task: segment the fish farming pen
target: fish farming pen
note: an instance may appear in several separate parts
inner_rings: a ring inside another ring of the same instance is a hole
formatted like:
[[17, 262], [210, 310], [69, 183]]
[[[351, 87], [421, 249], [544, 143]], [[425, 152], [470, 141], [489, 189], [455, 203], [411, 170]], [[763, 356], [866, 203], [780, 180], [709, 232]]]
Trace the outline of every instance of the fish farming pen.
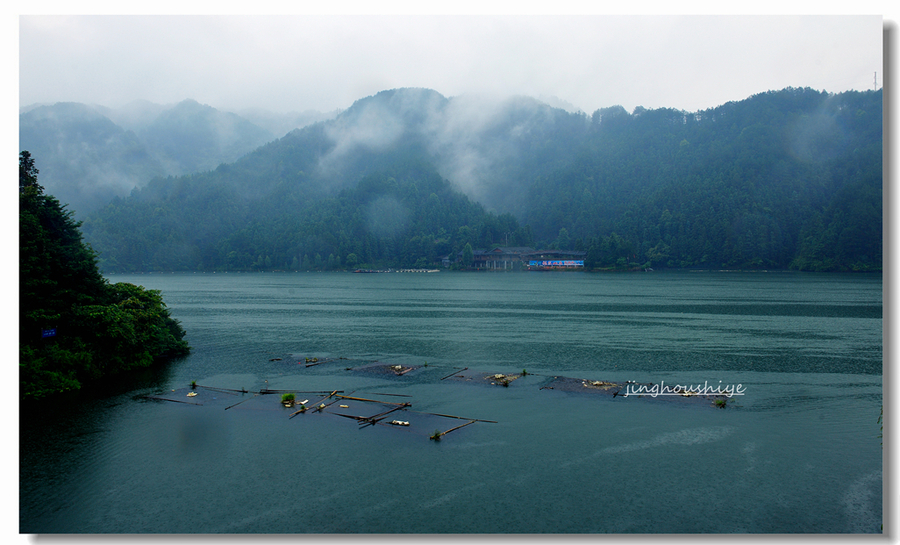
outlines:
[[649, 383], [641, 383], [633, 381], [613, 382], [565, 377], [554, 377], [539, 389], [544, 390], [552, 390], [569, 393], [596, 395], [623, 400], [639, 400], [660, 403], [700, 405], [707, 405], [719, 408], [724, 408], [733, 401], [733, 396], [708, 387], [673, 385], [675, 386], [661, 388], [659, 384]]
[[[187, 387], [141, 397], [146, 400], [165, 401], [187, 405], [220, 408], [224, 410], [248, 410], [274, 413], [292, 419], [317, 413], [333, 416], [343, 421], [355, 421], [360, 429], [377, 426], [386, 427], [438, 441], [447, 435], [476, 423], [499, 423], [492, 420], [439, 413], [415, 411], [411, 400], [396, 401], [398, 397], [411, 397], [403, 394], [346, 392], [342, 389], [321, 390], [271, 389], [266, 386], [256, 391], [200, 385], [193, 382]], [[686, 406], [727, 407], [734, 401], [729, 393], [708, 389], [700, 390], [677, 386], [660, 391], [659, 385], [629, 381], [607, 381], [555, 376], [535, 375], [524, 370], [520, 373], [494, 373], [462, 367], [436, 377], [435, 381], [485, 387], [509, 387], [514, 384], [517, 388], [533, 386], [540, 392], [554, 392], [571, 395], [587, 395], [618, 402], [647, 402]], [[325, 364], [341, 362], [347, 372], [391, 379], [400, 379], [424, 366], [342, 358], [273, 358], [268, 361], [293, 366], [297, 363], [305, 368]], [[526, 376], [542, 377], [537, 381], [519, 381]]]
[[[285, 415], [290, 420], [302, 415], [321, 413], [356, 421], [360, 429], [370, 426], [383, 426], [438, 440], [445, 435], [474, 423], [497, 423], [497, 421], [446, 414], [414, 411], [410, 401], [397, 402], [374, 398], [381, 397], [409, 397], [402, 394], [383, 393], [360, 395], [345, 394], [344, 390], [320, 391], [279, 390], [265, 388], [252, 393], [244, 389], [231, 389], [194, 385], [160, 394], [146, 395], [143, 399], [228, 409], [239, 408], [244, 410], [267, 411]], [[290, 404], [283, 402], [283, 395], [292, 395]], [[283, 409], [292, 409], [289, 413]]]
[[490, 373], [477, 371], [470, 371], [468, 367], [440, 379], [445, 380], [478, 384], [507, 387], [515, 380], [525, 375], [523, 374]]
[[[305, 360], [305, 367], [310, 367], [322, 364], [335, 362], [336, 361], [344, 360], [346, 358], [324, 358], [320, 360], [316, 357], [306, 357]], [[278, 361], [276, 360], [270, 360], [273, 361]]]
[[410, 366], [398, 364], [394, 364], [379, 362], [372, 363], [355, 367], [350, 367], [346, 369], [348, 370], [360, 372], [377, 375], [387, 375], [402, 376], [412, 371], [414, 371], [420, 368], [420, 366]]

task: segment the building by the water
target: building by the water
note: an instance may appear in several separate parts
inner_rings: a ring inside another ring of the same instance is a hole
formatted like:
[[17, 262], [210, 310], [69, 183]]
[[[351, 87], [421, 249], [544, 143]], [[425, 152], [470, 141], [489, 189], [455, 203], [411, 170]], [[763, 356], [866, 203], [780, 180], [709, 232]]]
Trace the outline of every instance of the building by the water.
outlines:
[[548, 250], [542, 250], [523, 255], [522, 257], [527, 260], [526, 265], [527, 270], [583, 270], [586, 252], [580, 251]]
[[[584, 268], [584, 262], [585, 252], [547, 249], [543, 250], [535, 250], [529, 247], [499, 247], [490, 249], [478, 249], [473, 251], [474, 260], [472, 268], [476, 270], [501, 271], [530, 270], [576, 270]], [[446, 256], [443, 260], [443, 265], [448, 268], [451, 264], [451, 256]], [[459, 262], [462, 258], [462, 252], [459, 252], [453, 262]]]

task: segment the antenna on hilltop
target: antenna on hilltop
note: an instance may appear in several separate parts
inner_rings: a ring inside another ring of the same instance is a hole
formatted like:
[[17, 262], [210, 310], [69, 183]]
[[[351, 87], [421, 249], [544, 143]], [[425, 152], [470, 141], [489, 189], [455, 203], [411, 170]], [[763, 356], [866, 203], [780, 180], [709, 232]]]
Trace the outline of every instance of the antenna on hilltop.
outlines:
[[874, 77], [874, 90], [877, 91], [877, 72], [876, 70]]

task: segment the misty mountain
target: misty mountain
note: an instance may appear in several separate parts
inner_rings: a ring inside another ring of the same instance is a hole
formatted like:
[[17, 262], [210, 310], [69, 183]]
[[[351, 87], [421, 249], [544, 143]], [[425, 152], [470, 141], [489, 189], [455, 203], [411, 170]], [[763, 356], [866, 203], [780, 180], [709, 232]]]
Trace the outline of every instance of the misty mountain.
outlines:
[[209, 170], [224, 162], [230, 162], [266, 142], [274, 139], [274, 135], [235, 114], [220, 111], [192, 100], [185, 100], [163, 111], [149, 124], [136, 131], [139, 136], [161, 161], [167, 173], [180, 174]]
[[672, 109], [647, 110], [638, 107], [632, 115], [617, 106], [594, 112], [591, 134], [577, 158], [551, 175], [534, 179], [529, 192], [530, 210], [520, 219], [533, 227], [535, 238], [553, 240], [565, 229], [565, 238], [594, 254], [593, 259], [603, 261], [604, 236], [615, 233], [621, 240], [618, 259], [627, 256], [627, 263], [660, 267], [796, 268], [807, 270], [880, 270], [882, 258], [882, 92], [850, 92], [833, 95], [808, 89], [788, 89], [757, 94], [747, 99], [692, 114]]
[[[598, 110], [590, 116], [566, 111], [526, 97], [443, 96], [428, 89], [394, 89], [361, 99], [335, 117], [296, 130], [214, 170], [176, 177], [157, 178], [127, 198], [117, 200], [89, 217], [83, 228], [106, 270], [246, 270], [292, 267], [296, 262], [328, 269], [326, 255], [343, 264], [351, 252], [359, 263], [402, 266], [436, 258], [437, 247], [453, 255], [465, 246], [535, 245], [587, 251], [587, 266], [598, 268], [682, 267], [789, 268], [820, 270], [881, 270], [882, 92], [830, 94], [803, 88], [772, 91], [700, 112], [637, 108], [631, 114], [618, 105]], [[422, 209], [450, 214], [439, 227], [417, 217]], [[456, 194], [481, 207], [479, 212], [458, 204]], [[390, 230], [371, 222], [380, 217]]]
[[[141, 187], [154, 177], [185, 174], [212, 169], [221, 164], [230, 162], [287, 132], [276, 132], [260, 126], [237, 114], [220, 111], [192, 100], [186, 100], [174, 105], [161, 105], [143, 101], [136, 101], [115, 109], [93, 105], [62, 103], [22, 108], [20, 115], [20, 148], [40, 158], [41, 180], [47, 191], [66, 203], [81, 218], [117, 196], [126, 196], [136, 187]], [[328, 115], [311, 112], [289, 116], [276, 123], [258, 111], [256, 117], [279, 131], [287, 127], [296, 128]]]
[[589, 130], [589, 121], [584, 114], [572, 114], [528, 97], [501, 98], [468, 94], [447, 99], [431, 89], [401, 89], [383, 92], [357, 101], [331, 123], [324, 124], [323, 131], [331, 146], [325, 155], [317, 159], [316, 171], [333, 185], [352, 181], [391, 159], [393, 152], [415, 149], [460, 190], [474, 200], [497, 212], [523, 213], [524, 209], [523, 181], [552, 171], [572, 158]]
[[143, 100], [136, 100], [116, 109], [99, 106], [94, 106], [95, 109], [123, 128], [137, 133], [141, 132], [144, 128], [150, 126], [163, 112], [172, 107], [171, 105], [162, 105]]
[[49, 106], [40, 106], [19, 115], [19, 145], [21, 149], [30, 151], [33, 157], [39, 157], [41, 183], [49, 194], [53, 195], [82, 217], [85, 213], [98, 208], [118, 195], [127, 195], [131, 189], [167, 172], [159, 160], [133, 131], [123, 129], [94, 107], [76, 103], [59, 103]]
[[314, 110], [307, 110], [300, 112], [279, 113], [259, 108], [240, 109], [234, 112], [243, 118], [279, 137], [284, 135], [293, 130], [322, 121], [332, 119], [339, 114], [340, 110], [329, 112], [321, 112]]

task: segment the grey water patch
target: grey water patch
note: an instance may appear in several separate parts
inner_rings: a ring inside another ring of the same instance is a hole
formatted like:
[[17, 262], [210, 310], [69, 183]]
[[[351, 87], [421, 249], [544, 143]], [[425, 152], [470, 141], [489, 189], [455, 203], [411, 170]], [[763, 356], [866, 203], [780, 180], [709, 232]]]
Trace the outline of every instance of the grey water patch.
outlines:
[[465, 494], [480, 488], [481, 488], [487, 484], [484, 482], [480, 482], [475, 484], [463, 487], [459, 489], [447, 493], [429, 502], [422, 504], [420, 508], [428, 509], [436, 507], [450, 502], [462, 494]]
[[878, 507], [881, 502], [881, 490], [882, 471], [877, 471], [861, 477], [848, 486], [842, 497], [842, 501], [848, 522], [848, 530], [853, 533], [876, 533], [881, 532], [882, 517]]
[[484, 448], [500, 446], [504, 446], [509, 443], [506, 441], [499, 441], [477, 442], [473, 442], [469, 441], [458, 444], [453, 445], [452, 448], [461, 450], [480, 449]]
[[211, 531], [212, 534], [230, 534], [247, 532], [260, 527], [267, 527], [274, 521], [286, 519], [295, 516], [298, 508], [294, 503], [278, 509], [265, 510], [261, 512], [257, 511], [251, 511], [250, 514], [230, 521], [220, 529]]
[[650, 439], [607, 447], [579, 460], [573, 460], [562, 464], [563, 468], [577, 463], [582, 463], [597, 457], [638, 451], [653, 448], [674, 445], [695, 445], [709, 443], [722, 440], [734, 432], [734, 428], [727, 426], [692, 428], [657, 435]]
[[707, 443], [723, 439], [733, 432], [733, 428], [726, 426], [722, 427], [710, 427], [687, 429], [669, 433], [665, 433], [648, 440], [635, 442], [601, 449], [598, 454], [615, 454], [671, 445], [691, 445]]
[[746, 472], [750, 472], [754, 470], [756, 466], [757, 460], [756, 456], [753, 454], [757, 451], [757, 446], [755, 442], [748, 442], [742, 447], [741, 452], [746, 457], [747, 467], [743, 470]]

